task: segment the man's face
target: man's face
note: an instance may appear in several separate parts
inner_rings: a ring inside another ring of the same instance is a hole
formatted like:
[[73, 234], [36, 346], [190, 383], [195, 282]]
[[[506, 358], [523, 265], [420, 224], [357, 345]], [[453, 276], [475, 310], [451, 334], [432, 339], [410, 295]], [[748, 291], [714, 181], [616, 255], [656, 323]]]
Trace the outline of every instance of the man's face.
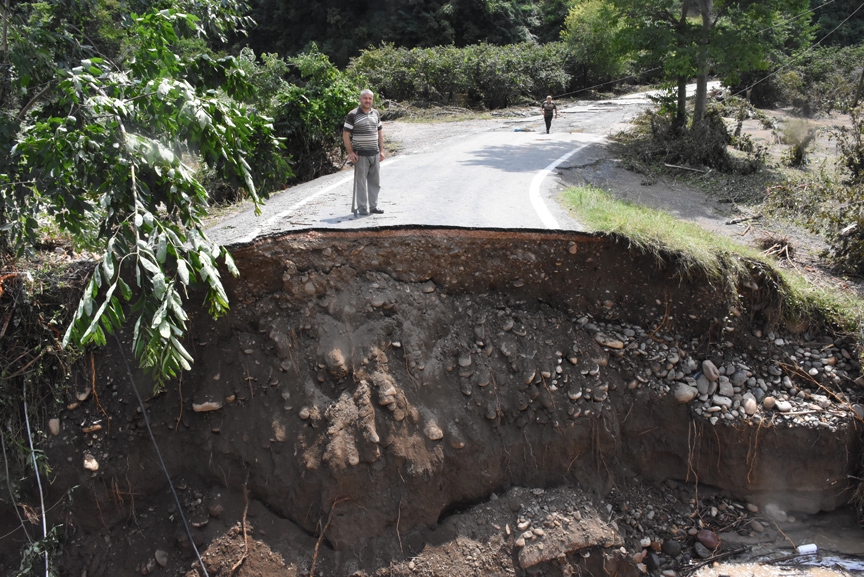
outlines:
[[373, 95], [367, 93], [360, 96], [360, 104], [362, 109], [367, 110], [371, 108], [373, 103], [374, 98]]
[[547, 102], [551, 102], [552, 100], [552, 98], [551, 97], [547, 97], [546, 100]]

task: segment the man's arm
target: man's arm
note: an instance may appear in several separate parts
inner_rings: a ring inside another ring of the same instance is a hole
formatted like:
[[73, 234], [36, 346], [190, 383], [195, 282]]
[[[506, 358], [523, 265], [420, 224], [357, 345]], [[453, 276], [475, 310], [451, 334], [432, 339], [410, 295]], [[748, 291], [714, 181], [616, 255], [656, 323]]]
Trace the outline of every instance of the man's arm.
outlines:
[[385, 156], [384, 147], [383, 129], [379, 127], [378, 132], [378, 140], [379, 156], [379, 160], [383, 161]]
[[358, 158], [357, 155], [353, 150], [351, 142], [351, 134], [348, 130], [343, 130], [343, 140], [348, 156], [349, 161], [356, 163]]

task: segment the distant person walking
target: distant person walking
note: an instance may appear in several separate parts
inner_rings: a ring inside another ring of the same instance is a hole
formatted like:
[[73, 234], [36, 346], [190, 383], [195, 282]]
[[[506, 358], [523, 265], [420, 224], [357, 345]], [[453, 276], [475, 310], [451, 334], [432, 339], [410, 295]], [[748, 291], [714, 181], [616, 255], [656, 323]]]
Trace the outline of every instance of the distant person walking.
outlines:
[[359, 106], [348, 113], [343, 128], [343, 139], [349, 160], [354, 163], [354, 199], [351, 206], [355, 215], [381, 214], [385, 212], [378, 207], [378, 197], [380, 189], [380, 163], [384, 158], [382, 123], [378, 111], [372, 108], [374, 93], [367, 89], [361, 92], [359, 98]]
[[557, 106], [552, 100], [552, 95], [546, 97], [546, 101], [541, 104], [541, 111], [543, 115], [546, 127], [546, 134], [550, 132], [551, 123], [553, 118], [553, 113], [556, 120], [558, 117]]

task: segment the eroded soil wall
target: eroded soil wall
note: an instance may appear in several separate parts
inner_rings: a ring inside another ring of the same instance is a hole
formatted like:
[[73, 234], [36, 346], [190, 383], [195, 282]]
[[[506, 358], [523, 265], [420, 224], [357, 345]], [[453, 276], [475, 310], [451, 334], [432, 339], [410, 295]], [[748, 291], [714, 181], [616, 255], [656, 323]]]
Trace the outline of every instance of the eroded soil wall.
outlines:
[[[676, 368], [712, 359], [720, 366], [727, 354], [761, 346], [750, 333], [770, 322], [765, 291], [741, 288], [741, 299], [732, 304], [724, 287], [680, 275], [673, 260], [661, 262], [613, 239], [574, 233], [404, 229], [339, 232], [307, 232], [266, 239], [232, 249], [242, 277], [226, 280], [233, 309], [217, 322], [200, 313], [193, 317], [190, 347], [196, 359], [192, 372], [146, 404], [171, 475], [196, 474], [238, 491], [246, 483], [252, 496], [314, 536], [336, 502], [326, 538], [333, 548], [362, 554], [369, 542], [434, 527], [443, 513], [512, 486], [551, 486], [574, 481], [602, 492], [629, 476], [696, 481], [721, 487], [737, 498], [805, 511], [829, 510], [846, 502], [858, 437], [852, 419], [840, 419], [829, 429], [798, 427], [768, 418], [721, 420], [713, 425], [674, 395]], [[51, 458], [73, 458], [76, 466], [61, 470], [51, 490], [57, 495], [76, 483], [84, 488], [75, 499], [80, 523], [94, 528], [126, 518], [134, 501], [164, 490], [165, 481], [134, 401], [118, 349], [99, 359], [96, 370], [106, 391], [100, 402], [112, 416], [111, 426], [98, 433], [81, 434], [82, 426], [105, 417], [90, 401], [64, 414], [63, 432]], [[656, 349], [674, 377], [645, 377]], [[101, 464], [96, 473], [77, 467], [86, 452]], [[153, 384], [135, 372], [138, 388], [146, 396]]]

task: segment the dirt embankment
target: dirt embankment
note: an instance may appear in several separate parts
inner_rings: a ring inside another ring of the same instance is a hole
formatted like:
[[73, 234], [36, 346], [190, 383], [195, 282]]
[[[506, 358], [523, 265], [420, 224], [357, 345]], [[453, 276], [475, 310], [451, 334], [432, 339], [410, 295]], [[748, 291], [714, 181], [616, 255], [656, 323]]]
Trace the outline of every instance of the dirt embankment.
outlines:
[[[833, 509], [848, 502], [860, 446], [855, 411], [861, 391], [860, 368], [852, 341], [822, 335], [801, 324], [790, 328], [780, 323], [770, 283], [758, 273], [732, 293], [698, 278], [681, 278], [672, 259], [662, 263], [613, 239], [574, 233], [400, 229], [292, 234], [233, 249], [242, 279], [228, 281], [232, 313], [216, 322], [201, 314], [192, 320], [193, 372], [146, 402], [155, 435], [211, 574], [240, 575], [306, 574], [314, 563], [318, 574], [569, 575], [581, 569], [636, 575], [636, 560], [655, 568], [679, 568], [698, 553], [696, 530], [732, 530], [733, 510], [770, 511], [773, 519]], [[64, 565], [69, 575], [116, 575], [163, 570], [182, 575], [195, 559], [138, 409], [119, 350], [111, 349], [97, 361], [99, 401], [72, 399], [46, 452], [57, 468], [50, 490], [53, 500], [76, 484]], [[641, 481], [657, 482], [656, 507], [638, 507], [620, 488]], [[137, 387], [146, 396], [152, 384], [136, 372]]]

